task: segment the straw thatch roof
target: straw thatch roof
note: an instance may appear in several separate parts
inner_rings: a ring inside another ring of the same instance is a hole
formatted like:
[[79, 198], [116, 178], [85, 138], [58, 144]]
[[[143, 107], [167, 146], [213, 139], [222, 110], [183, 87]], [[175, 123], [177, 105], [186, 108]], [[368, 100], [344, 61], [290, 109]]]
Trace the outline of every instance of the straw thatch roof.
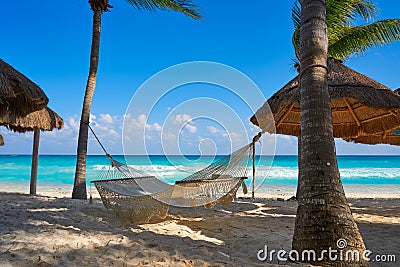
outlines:
[[27, 114], [44, 108], [48, 103], [48, 99], [44, 92], [34, 83], [7, 63], [0, 59], [0, 116], [7, 114], [14, 116], [23, 116]]
[[0, 135], [0, 146], [4, 146], [4, 140], [2, 135]]
[[[387, 87], [345, 66], [339, 60], [328, 59], [328, 88], [331, 99], [331, 103], [334, 134], [335, 137], [357, 137], [362, 135], [371, 134], [388, 131], [400, 126], [400, 96]], [[300, 90], [297, 90], [298, 86], [298, 76], [297, 76], [271, 97], [250, 119], [252, 123], [258, 126], [262, 129], [266, 128], [270, 122], [273, 114], [275, 118], [276, 129], [276, 133], [298, 136], [300, 135]]]
[[379, 144], [388, 144], [393, 145], [400, 146], [400, 128], [396, 130], [391, 132], [386, 132], [374, 134], [366, 136], [362, 136], [355, 138], [344, 138], [346, 141], [351, 142], [357, 143], [374, 145]]
[[34, 131], [35, 127], [43, 131], [51, 131], [55, 128], [59, 129], [63, 128], [64, 124], [63, 120], [57, 113], [47, 107], [37, 111], [29, 114], [24, 117], [11, 117], [11, 116], [0, 118], [0, 125], [6, 126], [7, 128], [16, 132], [23, 133], [30, 131]]

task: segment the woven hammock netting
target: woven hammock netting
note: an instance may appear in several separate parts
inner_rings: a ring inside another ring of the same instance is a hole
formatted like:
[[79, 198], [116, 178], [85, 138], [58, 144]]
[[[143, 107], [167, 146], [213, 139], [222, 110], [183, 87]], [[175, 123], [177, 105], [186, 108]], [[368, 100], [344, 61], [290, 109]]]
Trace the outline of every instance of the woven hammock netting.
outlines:
[[149, 221], [154, 217], [163, 218], [167, 215], [169, 205], [185, 207], [193, 207], [204, 206], [211, 209], [217, 202], [227, 207], [233, 201], [241, 185], [245, 194], [248, 192], [243, 180], [247, 178], [248, 167], [251, 160], [254, 143], [253, 142], [211, 164], [207, 167], [194, 173], [182, 180], [177, 182], [173, 185], [166, 184], [155, 177], [132, 167], [121, 163], [111, 158], [111, 166], [101, 171], [97, 179], [93, 181], [105, 207], [114, 211], [117, 216], [137, 223], [145, 223]]

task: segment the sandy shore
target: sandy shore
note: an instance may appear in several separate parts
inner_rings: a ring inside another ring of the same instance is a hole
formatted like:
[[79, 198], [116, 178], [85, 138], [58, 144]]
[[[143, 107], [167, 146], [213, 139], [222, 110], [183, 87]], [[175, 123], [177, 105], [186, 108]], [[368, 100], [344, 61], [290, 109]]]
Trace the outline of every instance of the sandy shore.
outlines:
[[[385, 184], [378, 185], [374, 184], [344, 184], [344, 188], [347, 198], [388, 198], [392, 199], [396, 198], [400, 198], [400, 184], [389, 185]], [[281, 198], [288, 199], [296, 194], [296, 185], [268, 185], [270, 184], [257, 188], [256, 193], [256, 197], [274, 199]], [[54, 196], [61, 197], [59, 196], [70, 197], [74, 185], [58, 184], [43, 184], [39, 183], [37, 187], [38, 189], [38, 194], [49, 196]], [[29, 193], [29, 181], [16, 183], [14, 182], [0, 182], [0, 191], [18, 193]], [[87, 190], [95, 194], [97, 193], [96, 189], [93, 185], [89, 186]], [[238, 196], [243, 198], [242, 190], [238, 190]], [[249, 190], [250, 186], [248, 186]]]
[[[119, 221], [103, 207], [101, 201], [95, 197], [93, 205], [85, 201], [68, 199], [70, 194], [55, 196], [30, 196], [25, 194], [1, 192], [0, 197], [0, 266], [278, 266], [300, 266], [283, 262], [262, 262], [257, 259], [257, 252], [266, 245], [271, 249], [281, 249], [290, 250], [297, 202], [258, 199], [254, 201], [239, 199], [228, 208], [217, 206], [212, 210], [171, 207], [169, 216], [164, 221], [152, 224], [138, 225]], [[351, 206], [367, 247], [376, 254], [396, 254], [397, 263], [372, 263], [371, 266], [398, 266], [400, 261], [400, 199], [350, 199]]]

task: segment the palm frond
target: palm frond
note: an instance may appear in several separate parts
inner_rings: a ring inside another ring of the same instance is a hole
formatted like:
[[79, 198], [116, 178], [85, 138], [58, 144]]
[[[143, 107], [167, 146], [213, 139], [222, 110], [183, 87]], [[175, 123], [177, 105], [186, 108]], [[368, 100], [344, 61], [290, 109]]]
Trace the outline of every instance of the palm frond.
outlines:
[[[346, 35], [351, 27], [351, 22], [352, 24], [358, 15], [367, 22], [374, 19], [377, 9], [376, 5], [370, 0], [327, 0], [326, 4], [327, 6], [327, 13], [328, 35], [330, 45], [336, 42], [341, 38]], [[292, 42], [297, 57], [298, 57], [300, 44], [300, 36], [299, 32], [301, 16], [301, 6], [299, 0], [296, 0], [292, 8], [292, 18], [295, 28], [292, 38]]]
[[300, 29], [301, 28], [297, 27], [294, 32], [292, 36], [292, 45], [293, 45], [296, 57], [298, 60], [300, 57]]
[[145, 10], [154, 11], [158, 9], [161, 10], [170, 10], [182, 13], [192, 18], [197, 19], [202, 19], [200, 12], [197, 7], [196, 4], [189, 0], [125, 0], [135, 8], [141, 10]]
[[371, 1], [358, 1], [356, 4], [356, 13], [359, 15], [367, 22], [374, 20], [376, 13], [378, 10], [378, 9], [375, 4]]
[[294, 26], [295, 30], [296, 29], [300, 27], [301, 15], [301, 6], [299, 2], [299, 0], [296, 0], [294, 4], [293, 3], [292, 12], [292, 19]]
[[[373, 2], [369, 0], [327, 0], [326, 5], [327, 18], [327, 22], [328, 26], [342, 26], [351, 24], [358, 15], [364, 20], [368, 22], [373, 20], [376, 14], [377, 8]], [[301, 6], [299, 0], [296, 0], [293, 5], [292, 10], [292, 20], [295, 28], [300, 27], [301, 13]]]
[[[327, 0], [327, 23], [329, 31], [329, 39], [335, 41], [339, 38], [337, 32], [336, 34], [335, 29], [339, 27], [348, 26], [354, 21], [357, 16], [359, 16], [367, 22], [373, 19], [375, 15], [377, 8], [373, 2], [369, 0]], [[294, 26], [295, 30], [292, 37], [292, 41], [297, 57], [300, 43], [299, 32], [301, 17], [301, 5], [299, 1], [300, 0], [296, 0], [293, 5], [292, 10], [292, 19]]]
[[353, 12], [355, 8], [354, 0], [343, 0], [345, 1], [337, 0], [329, 0], [331, 1], [327, 1], [326, 6], [327, 18], [327, 22], [330, 27], [347, 25], [352, 21], [354, 20], [354, 14]]
[[291, 61], [291, 65], [299, 74], [300, 70], [300, 60], [297, 58], [292, 58]]
[[358, 15], [367, 22], [374, 19], [377, 9], [375, 5], [372, 1], [368, 0], [327, 0], [326, 6], [327, 12], [327, 22], [329, 27], [350, 25], [355, 20]]
[[385, 20], [381, 20], [371, 24], [358, 26], [347, 26], [339, 27], [330, 30], [336, 32], [336, 40], [330, 40], [328, 51], [328, 55], [339, 60], [343, 60], [351, 55], [360, 54], [364, 54], [367, 49], [384, 45], [400, 40], [400, 19], [389, 19]]

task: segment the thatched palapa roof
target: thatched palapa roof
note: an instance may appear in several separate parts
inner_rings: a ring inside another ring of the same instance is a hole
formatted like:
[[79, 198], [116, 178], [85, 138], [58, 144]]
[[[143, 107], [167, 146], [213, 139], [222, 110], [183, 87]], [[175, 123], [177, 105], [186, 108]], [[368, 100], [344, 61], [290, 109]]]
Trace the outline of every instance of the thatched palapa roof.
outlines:
[[[331, 99], [331, 103], [334, 134], [335, 137], [357, 137], [362, 135], [386, 132], [400, 126], [400, 96], [387, 87], [366, 76], [359, 73], [345, 66], [339, 60], [328, 59], [328, 88]], [[252, 123], [258, 126], [262, 129], [266, 128], [270, 122], [272, 117], [270, 108], [275, 118], [276, 133], [289, 135], [300, 136], [300, 90], [297, 90], [298, 86], [298, 76], [297, 76], [271, 97], [250, 119]]]
[[386, 132], [357, 137], [358, 138], [344, 138], [346, 141], [351, 142], [357, 143], [374, 145], [379, 144], [388, 144], [393, 145], [400, 146], [400, 128], [396, 130], [391, 132]]
[[0, 59], [0, 117], [6, 114], [13, 116], [23, 116], [27, 114], [44, 108], [48, 103], [48, 99], [44, 92], [34, 83], [21, 73], [5, 62]]
[[35, 127], [43, 131], [52, 131], [54, 128], [59, 129], [63, 128], [64, 124], [63, 120], [57, 113], [47, 107], [37, 111], [29, 114], [24, 117], [14, 117], [10, 116], [4, 117], [0, 120], [0, 125], [6, 126], [7, 128], [16, 132], [23, 133], [30, 131], [34, 131]]
[[4, 140], [2, 135], [0, 135], [0, 146], [4, 146]]

